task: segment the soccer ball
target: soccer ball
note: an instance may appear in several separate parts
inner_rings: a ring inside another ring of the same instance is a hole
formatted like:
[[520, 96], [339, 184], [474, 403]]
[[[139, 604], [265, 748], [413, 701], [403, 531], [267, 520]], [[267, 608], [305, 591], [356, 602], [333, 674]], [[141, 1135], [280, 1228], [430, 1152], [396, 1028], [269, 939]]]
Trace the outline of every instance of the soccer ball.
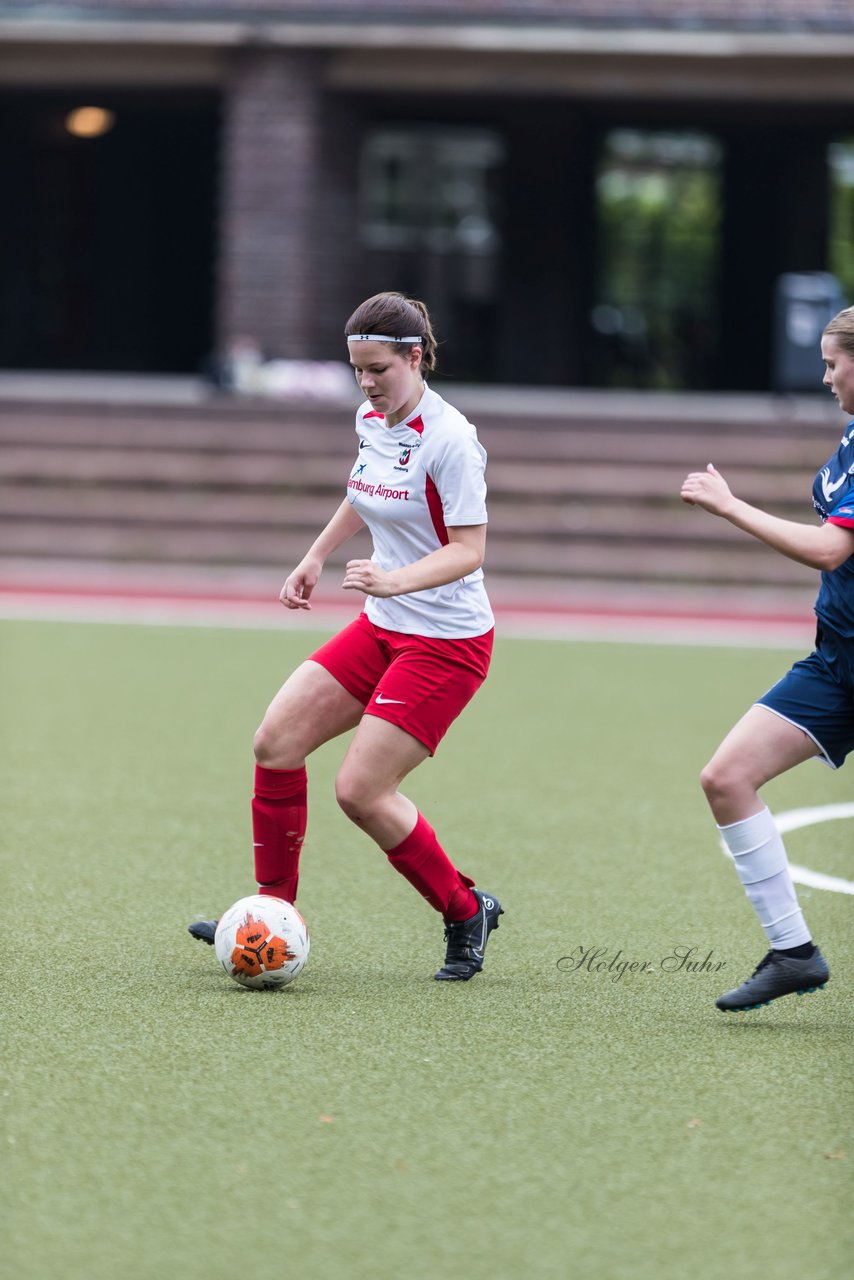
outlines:
[[295, 907], [283, 899], [264, 895], [252, 895], [239, 900], [228, 909], [218, 922], [214, 942], [216, 954], [226, 973], [242, 986], [258, 989], [278, 989], [288, 984], [299, 975], [308, 959], [310, 944], [307, 926]]

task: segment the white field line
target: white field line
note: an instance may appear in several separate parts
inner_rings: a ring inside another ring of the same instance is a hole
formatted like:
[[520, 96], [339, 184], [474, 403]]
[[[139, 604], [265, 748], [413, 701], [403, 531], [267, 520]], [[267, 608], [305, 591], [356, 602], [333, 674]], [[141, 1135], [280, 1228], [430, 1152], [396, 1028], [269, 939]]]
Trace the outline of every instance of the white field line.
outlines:
[[[830, 821], [854, 817], [854, 803], [843, 802], [819, 806], [798, 808], [774, 815], [774, 821], [781, 834], [804, 827]], [[793, 880], [802, 885], [842, 893], [854, 895], [854, 882], [843, 878], [826, 875], [795, 864], [789, 863]]]
[[[854, 817], [854, 803], [842, 802], [810, 807], [803, 807], [772, 815], [776, 826], [781, 835], [794, 830], [826, 822]], [[789, 867], [793, 881], [807, 887], [846, 894], [854, 896], [854, 882], [841, 877], [827, 875], [790, 862]], [[721, 848], [726, 857], [732, 860], [725, 843], [721, 840]]]

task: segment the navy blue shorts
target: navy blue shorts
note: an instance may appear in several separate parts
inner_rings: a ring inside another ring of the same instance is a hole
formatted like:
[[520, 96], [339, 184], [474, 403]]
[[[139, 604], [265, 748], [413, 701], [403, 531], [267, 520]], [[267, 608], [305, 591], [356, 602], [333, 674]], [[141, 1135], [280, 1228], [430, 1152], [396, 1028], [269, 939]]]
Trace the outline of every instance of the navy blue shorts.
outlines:
[[818, 746], [826, 762], [835, 768], [842, 765], [847, 755], [854, 750], [854, 639], [848, 639], [830, 631], [823, 624], [818, 627], [815, 650], [806, 658], [795, 663], [788, 673], [757, 701], [757, 705], [765, 706], [806, 733]]

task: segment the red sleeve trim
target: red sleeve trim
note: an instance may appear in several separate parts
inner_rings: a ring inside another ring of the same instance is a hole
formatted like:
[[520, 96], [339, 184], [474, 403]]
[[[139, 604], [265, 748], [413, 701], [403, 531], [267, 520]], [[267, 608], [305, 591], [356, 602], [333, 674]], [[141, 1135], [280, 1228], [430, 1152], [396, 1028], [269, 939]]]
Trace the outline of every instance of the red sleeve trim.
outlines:
[[854, 529], [854, 515], [847, 517], [836, 515], [831, 515], [826, 522], [839, 526]]
[[443, 505], [438, 490], [432, 478], [428, 473], [426, 480], [426, 496], [428, 509], [435, 532], [442, 546], [449, 544], [449, 536], [444, 522]]

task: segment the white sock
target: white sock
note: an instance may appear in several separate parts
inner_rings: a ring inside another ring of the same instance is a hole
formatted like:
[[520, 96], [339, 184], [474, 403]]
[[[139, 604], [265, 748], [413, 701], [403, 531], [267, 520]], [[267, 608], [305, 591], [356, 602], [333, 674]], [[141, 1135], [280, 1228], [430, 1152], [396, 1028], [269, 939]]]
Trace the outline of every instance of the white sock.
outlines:
[[784, 845], [768, 808], [764, 807], [760, 812], [747, 819], [718, 828], [722, 839], [733, 858], [738, 876], [773, 949], [788, 949], [812, 941], [801, 911], [789, 870]]

